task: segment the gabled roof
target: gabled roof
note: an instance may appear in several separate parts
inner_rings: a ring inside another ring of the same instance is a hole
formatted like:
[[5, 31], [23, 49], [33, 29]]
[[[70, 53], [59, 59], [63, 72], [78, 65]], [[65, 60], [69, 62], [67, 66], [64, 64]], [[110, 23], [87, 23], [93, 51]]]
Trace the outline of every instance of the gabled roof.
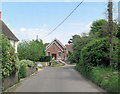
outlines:
[[[65, 49], [66, 47], [58, 39], [55, 38], [50, 44], [46, 46], [46, 50], [45, 51], [48, 49], [49, 49], [50, 46], [55, 43], [63, 51], [63, 49]], [[59, 45], [61, 45], [61, 47]], [[59, 43], [59, 45], [58, 44]], [[58, 43], [57, 43], [58, 42]]]
[[7, 38], [12, 40], [19, 41], [18, 39], [7, 26], [1, 19], [0, 22], [2, 25], [2, 34], [4, 34]]

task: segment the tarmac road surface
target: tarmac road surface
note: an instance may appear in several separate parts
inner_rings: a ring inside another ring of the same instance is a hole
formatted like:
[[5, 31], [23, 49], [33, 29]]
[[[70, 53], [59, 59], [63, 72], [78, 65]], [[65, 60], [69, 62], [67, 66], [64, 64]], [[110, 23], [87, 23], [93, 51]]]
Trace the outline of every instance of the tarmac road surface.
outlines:
[[43, 68], [43, 70], [42, 71], [38, 71], [37, 73], [32, 76], [28, 78], [23, 81], [22, 81], [21, 85], [20, 85], [13, 91], [16, 92], [107, 92], [105, 91], [91, 82], [92, 81], [87, 80], [79, 73], [75, 70], [74, 71], [74, 66], [68, 65], [65, 66], [61, 67], [49, 67]]

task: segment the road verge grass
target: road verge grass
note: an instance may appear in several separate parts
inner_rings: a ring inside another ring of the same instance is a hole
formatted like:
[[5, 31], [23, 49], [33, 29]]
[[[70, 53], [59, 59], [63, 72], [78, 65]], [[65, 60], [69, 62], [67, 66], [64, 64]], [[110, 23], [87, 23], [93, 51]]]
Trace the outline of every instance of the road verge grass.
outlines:
[[64, 66], [64, 64], [60, 63], [52, 62], [52, 66], [50, 67], [57, 67]]
[[110, 68], [106, 68], [102, 66], [95, 67], [91, 66], [88, 68], [84, 68], [86, 67], [82, 64], [79, 64], [74, 68], [82, 74], [82, 75], [88, 79], [89, 79], [96, 84], [109, 92], [112, 92], [114, 94], [119, 94], [119, 89], [120, 91], [119, 87], [119, 83], [120, 75], [117, 70], [113, 70]]

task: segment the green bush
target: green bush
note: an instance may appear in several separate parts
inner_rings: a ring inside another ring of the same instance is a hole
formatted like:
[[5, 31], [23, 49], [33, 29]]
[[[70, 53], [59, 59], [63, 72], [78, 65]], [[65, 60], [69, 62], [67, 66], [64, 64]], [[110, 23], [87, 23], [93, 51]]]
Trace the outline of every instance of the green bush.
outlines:
[[48, 62], [52, 59], [51, 58], [50, 56], [43, 56], [42, 59], [41, 57], [39, 61], [42, 62]]
[[26, 68], [25, 64], [22, 64], [20, 67], [18, 75], [18, 80], [20, 80], [20, 78], [25, 78], [26, 76]]
[[28, 60], [22, 60], [18, 63], [20, 63], [20, 65], [24, 65], [24, 63], [26, 67], [34, 67], [35, 65], [36, 64], [32, 61]]
[[0, 54], [2, 61], [2, 77], [4, 78], [14, 73], [16, 73], [17, 69], [18, 71], [19, 65], [19, 60], [16, 53], [15, 54], [15, 50], [10, 43], [10, 42], [7, 38], [6, 36], [2, 35], [2, 41], [0, 41], [0, 44], [2, 44], [2, 53], [0, 53], [1, 55]]
[[19, 62], [20, 66], [18, 74], [18, 80], [19, 82], [20, 78], [25, 78], [26, 76], [26, 68], [29, 67], [34, 67], [35, 66], [34, 62], [33, 62], [29, 60], [22, 60]]
[[[91, 63], [95, 66], [99, 65], [103, 65], [108, 66], [109, 64], [109, 43], [108, 38], [102, 38], [100, 39], [99, 39], [92, 41], [89, 43], [82, 49], [80, 59], [80, 63]], [[118, 49], [117, 51], [117, 45], [118, 41], [116, 38], [114, 41], [114, 50], [113, 51], [114, 55], [113, 58], [114, 56], [113, 62], [117, 63], [118, 61], [117, 53]]]

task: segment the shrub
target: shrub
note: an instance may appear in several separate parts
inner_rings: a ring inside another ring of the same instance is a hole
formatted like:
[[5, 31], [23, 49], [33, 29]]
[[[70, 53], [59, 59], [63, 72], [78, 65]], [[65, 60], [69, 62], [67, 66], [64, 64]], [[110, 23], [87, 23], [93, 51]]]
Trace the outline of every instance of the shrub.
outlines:
[[20, 80], [20, 78], [25, 78], [26, 76], [26, 68], [25, 64], [22, 64], [20, 67], [18, 75], [18, 80]]
[[14, 73], [16, 73], [17, 69], [18, 71], [19, 65], [19, 60], [16, 53], [15, 54], [15, 50], [10, 43], [10, 42], [7, 38], [6, 36], [2, 35], [2, 41], [0, 41], [0, 44], [2, 44], [2, 53], [0, 53], [1, 55], [0, 54], [2, 61], [2, 77], [4, 78]]
[[26, 67], [34, 67], [35, 65], [32, 61], [28, 60], [22, 60], [18, 63], [20, 63], [20, 66], [18, 74], [18, 80], [19, 82], [20, 78], [25, 78], [26, 76]]
[[[80, 63], [91, 63], [95, 66], [99, 65], [103, 65], [108, 66], [109, 64], [109, 45], [108, 38], [103, 38], [96, 40], [92, 41], [89, 43], [82, 49], [80, 59]], [[117, 54], [116, 56], [117, 53], [117, 49], [116, 51], [117, 47], [117, 43], [118, 41], [119, 40], [115, 39], [114, 50], [114, 59], [113, 60], [115, 61], [112, 61], [117, 63], [117, 59], [116, 61], [117, 57], [116, 58]]]
[[18, 63], [20, 63], [20, 65], [24, 65], [24, 63], [26, 67], [34, 67], [34, 65], [35, 65], [33, 61], [27, 60], [22, 60]]
[[43, 57], [39, 57], [41, 58], [37, 61], [42, 62], [48, 62], [52, 59], [51, 58], [50, 56], [41, 56]]

